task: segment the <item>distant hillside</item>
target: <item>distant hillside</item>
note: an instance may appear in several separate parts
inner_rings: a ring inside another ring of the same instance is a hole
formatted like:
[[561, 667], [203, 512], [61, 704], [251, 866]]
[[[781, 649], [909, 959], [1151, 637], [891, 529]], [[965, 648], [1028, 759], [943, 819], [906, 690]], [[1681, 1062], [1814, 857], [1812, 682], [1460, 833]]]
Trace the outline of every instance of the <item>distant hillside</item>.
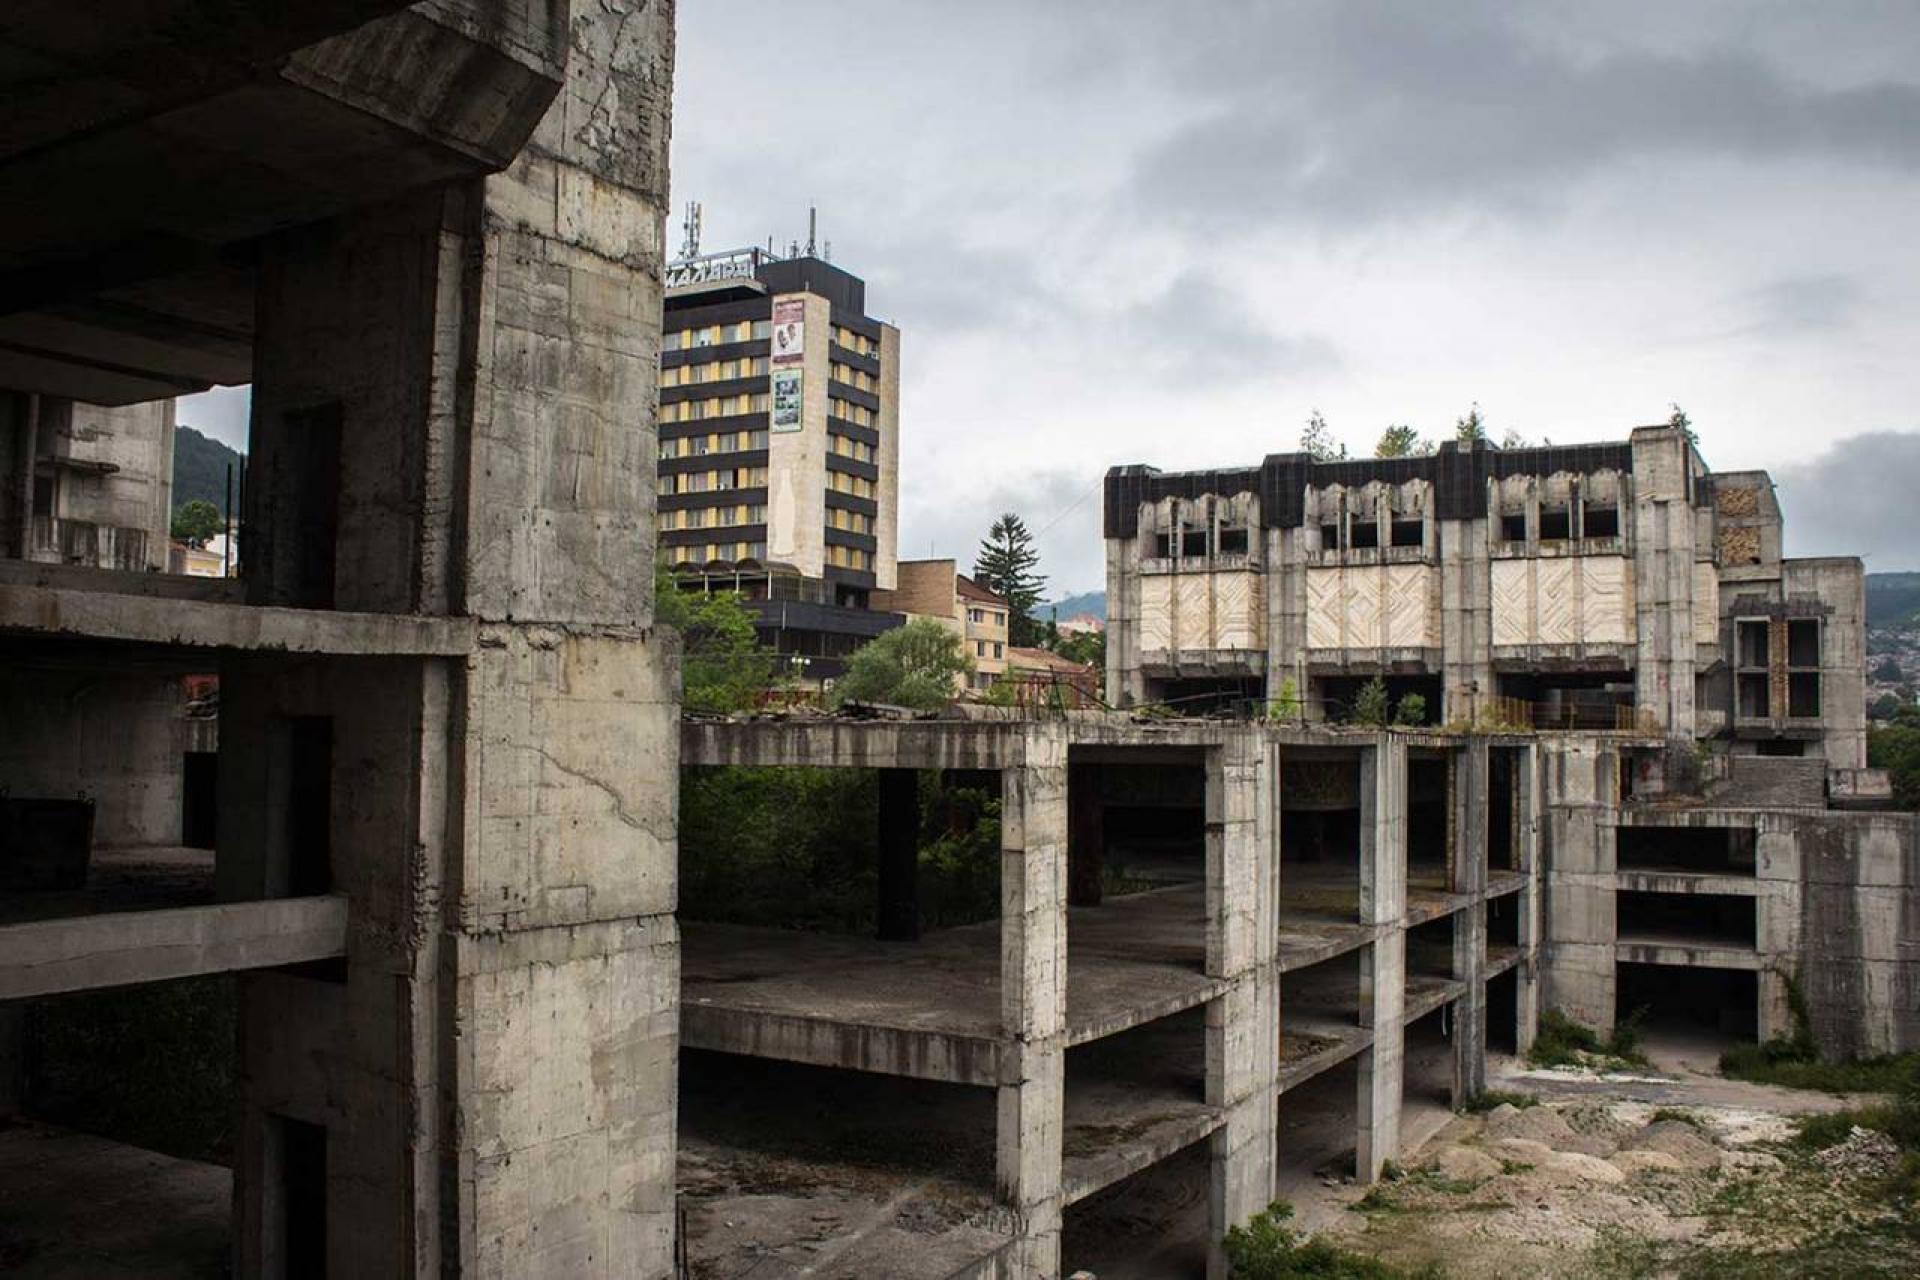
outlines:
[[1053, 617], [1063, 621], [1081, 614], [1090, 614], [1104, 621], [1106, 617], [1106, 595], [1104, 591], [1100, 591], [1071, 596], [1050, 604], [1043, 604], [1037, 612], [1042, 619]]
[[1870, 628], [1893, 627], [1920, 624], [1920, 573], [1903, 572], [1899, 573], [1870, 573], [1866, 575], [1867, 624]]
[[237, 506], [241, 455], [226, 445], [203, 434], [191, 426], [177, 426], [175, 434], [173, 503], [176, 508], [193, 499], [205, 499], [224, 511], [226, 504], [227, 469], [230, 464], [234, 467], [235, 501]]

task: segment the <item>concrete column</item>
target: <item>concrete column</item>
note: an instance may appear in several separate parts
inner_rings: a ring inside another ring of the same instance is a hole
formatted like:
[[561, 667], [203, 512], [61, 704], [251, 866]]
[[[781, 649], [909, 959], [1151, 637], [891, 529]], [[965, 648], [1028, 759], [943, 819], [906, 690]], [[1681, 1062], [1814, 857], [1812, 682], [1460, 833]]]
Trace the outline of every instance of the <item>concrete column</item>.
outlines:
[[1360, 953], [1362, 1018], [1372, 1027], [1373, 1045], [1358, 1058], [1356, 1176], [1364, 1182], [1377, 1178], [1385, 1161], [1398, 1157], [1404, 1058], [1407, 763], [1405, 742], [1393, 733], [1380, 733], [1375, 746], [1363, 752], [1361, 764], [1361, 921], [1374, 927], [1374, 942]]
[[1027, 730], [1023, 763], [1002, 772], [1002, 891], [1001, 946], [1002, 1063], [997, 1103], [996, 1185], [1000, 1200], [1013, 1214], [1019, 1234], [1013, 1254], [1012, 1274], [1021, 1278], [1059, 1275], [1062, 1213], [1067, 936], [1067, 744], [1063, 725], [1042, 723]]
[[1619, 811], [1612, 801], [1615, 751], [1592, 738], [1554, 739], [1544, 758], [1542, 807], [1546, 827], [1543, 868], [1545, 937], [1541, 948], [1542, 1007], [1559, 1009], [1582, 1022], [1603, 1030], [1613, 1027], [1615, 1009], [1616, 957], [1615, 826]]
[[1541, 781], [1542, 754], [1537, 746], [1529, 745], [1521, 750], [1514, 771], [1515, 799], [1514, 839], [1516, 868], [1526, 876], [1524, 888], [1520, 891], [1518, 929], [1522, 957], [1516, 969], [1516, 1052], [1523, 1057], [1530, 1050], [1538, 1029], [1543, 895]]
[[1442, 722], [1473, 719], [1486, 698], [1497, 692], [1491, 663], [1492, 617], [1488, 520], [1484, 519], [1436, 521], [1439, 561], [1443, 693], [1440, 713]]
[[1398, 1158], [1404, 1062], [1405, 932], [1397, 928], [1380, 931], [1373, 944], [1360, 952], [1362, 1020], [1372, 1025], [1373, 1044], [1358, 1056], [1356, 1178], [1364, 1183], [1378, 1179], [1385, 1161]]
[[1206, 1005], [1207, 1101], [1225, 1112], [1225, 1124], [1211, 1138], [1210, 1236], [1209, 1275], [1224, 1280], [1227, 1265], [1218, 1245], [1230, 1227], [1240, 1225], [1268, 1206], [1273, 1197], [1279, 1055], [1279, 983], [1275, 965], [1278, 937], [1278, 864], [1273, 809], [1277, 750], [1262, 731], [1237, 728], [1222, 747], [1209, 750], [1206, 763], [1207, 973], [1233, 984], [1223, 996]]
[[24, 1102], [24, 1068], [25, 1005], [0, 1003], [0, 1120], [18, 1115]]
[[1454, 1011], [1455, 1106], [1484, 1090], [1486, 1066], [1486, 995], [1484, 975], [1486, 932], [1485, 892], [1487, 884], [1491, 763], [1487, 741], [1476, 737], [1452, 754], [1449, 778], [1453, 786], [1452, 816], [1456, 850], [1452, 868], [1452, 889], [1457, 893], [1471, 895], [1473, 901], [1454, 916], [1453, 978], [1466, 984]]
[[1070, 765], [1069, 774], [1069, 901], [1071, 906], [1099, 906], [1103, 896], [1102, 877], [1104, 866], [1104, 819], [1105, 813], [1102, 771], [1098, 764]]
[[891, 768], [878, 770], [878, 894], [877, 931], [881, 940], [914, 940], [920, 936], [917, 871], [919, 814], [917, 790], [918, 776], [916, 770]]

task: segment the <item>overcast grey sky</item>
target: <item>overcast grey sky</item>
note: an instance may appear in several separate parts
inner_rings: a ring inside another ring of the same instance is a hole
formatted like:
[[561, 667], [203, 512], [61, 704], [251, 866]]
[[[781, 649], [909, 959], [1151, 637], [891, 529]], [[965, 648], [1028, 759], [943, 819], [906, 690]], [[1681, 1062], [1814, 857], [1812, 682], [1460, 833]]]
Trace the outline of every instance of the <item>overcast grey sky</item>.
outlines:
[[868, 280], [869, 309], [903, 330], [902, 554], [970, 557], [996, 511], [1016, 509], [1043, 535], [1044, 566], [1060, 592], [1101, 586], [1097, 481], [1109, 463], [1140, 461], [1171, 469], [1246, 463], [1291, 447], [1314, 408], [1360, 453], [1393, 421], [1440, 434], [1476, 400], [1494, 429], [1565, 441], [1616, 437], [1685, 405], [1711, 466], [1775, 470], [1794, 554], [1865, 553], [1874, 569], [1920, 568], [1914, 506], [1920, 417], [1920, 4], [1898, 2], [1454, 3], [932, 3], [852, 0], [828, 9], [740, 0], [685, 0], [680, 7], [669, 246], [686, 199], [705, 203], [707, 251], [802, 236], [811, 200], [837, 262]]

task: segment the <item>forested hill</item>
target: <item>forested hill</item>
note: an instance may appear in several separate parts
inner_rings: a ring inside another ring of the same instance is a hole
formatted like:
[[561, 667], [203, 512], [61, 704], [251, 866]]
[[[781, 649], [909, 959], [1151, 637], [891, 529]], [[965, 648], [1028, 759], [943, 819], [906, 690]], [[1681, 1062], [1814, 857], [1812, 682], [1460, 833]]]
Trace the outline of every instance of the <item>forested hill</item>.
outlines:
[[187, 501], [205, 499], [224, 512], [226, 505], [227, 468], [232, 464], [235, 488], [234, 501], [237, 506], [241, 455], [226, 445], [203, 434], [193, 427], [181, 425], [175, 431], [173, 504], [176, 510]]
[[1866, 575], [1867, 624], [1870, 628], [1899, 627], [1920, 623], [1920, 572], [1900, 572], [1896, 573], [1870, 573]]

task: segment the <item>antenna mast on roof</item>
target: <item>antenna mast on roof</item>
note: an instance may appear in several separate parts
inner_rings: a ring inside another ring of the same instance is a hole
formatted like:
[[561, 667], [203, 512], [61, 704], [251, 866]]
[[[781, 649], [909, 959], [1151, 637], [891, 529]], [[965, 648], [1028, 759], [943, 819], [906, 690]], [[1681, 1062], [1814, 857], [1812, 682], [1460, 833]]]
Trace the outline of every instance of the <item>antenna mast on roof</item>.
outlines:
[[684, 237], [680, 257], [684, 259], [690, 259], [698, 256], [702, 224], [702, 207], [699, 201], [690, 201], [687, 205], [682, 227]]
[[809, 209], [809, 232], [806, 244], [806, 257], [816, 257], [817, 211], [814, 205], [810, 204]]

